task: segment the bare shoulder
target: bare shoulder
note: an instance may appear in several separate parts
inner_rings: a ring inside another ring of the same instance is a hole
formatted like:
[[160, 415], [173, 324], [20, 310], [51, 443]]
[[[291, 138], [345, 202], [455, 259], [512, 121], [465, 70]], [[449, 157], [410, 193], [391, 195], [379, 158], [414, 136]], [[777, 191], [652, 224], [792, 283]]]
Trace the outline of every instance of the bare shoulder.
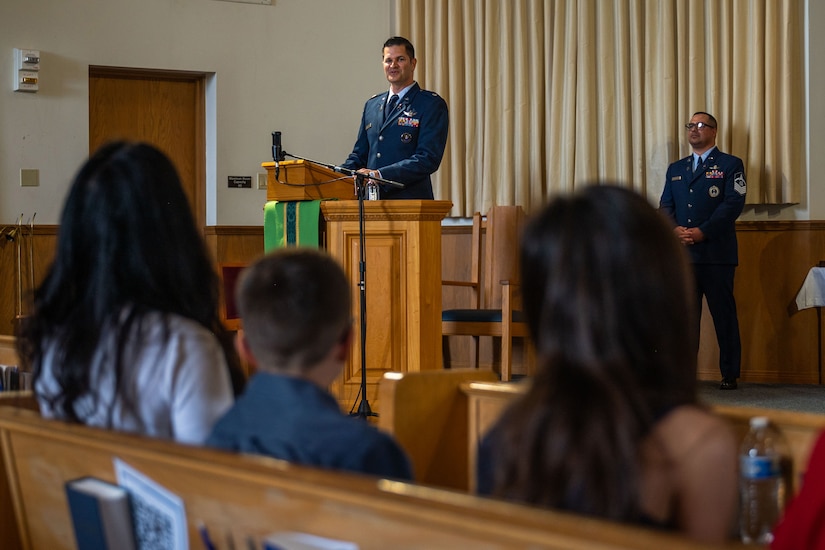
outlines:
[[669, 455], [685, 457], [697, 453], [708, 453], [726, 456], [734, 456], [737, 451], [737, 443], [735, 435], [729, 423], [723, 418], [701, 407], [693, 405], [685, 405], [676, 408], [661, 420], [654, 429], [655, 438], [663, 443]]

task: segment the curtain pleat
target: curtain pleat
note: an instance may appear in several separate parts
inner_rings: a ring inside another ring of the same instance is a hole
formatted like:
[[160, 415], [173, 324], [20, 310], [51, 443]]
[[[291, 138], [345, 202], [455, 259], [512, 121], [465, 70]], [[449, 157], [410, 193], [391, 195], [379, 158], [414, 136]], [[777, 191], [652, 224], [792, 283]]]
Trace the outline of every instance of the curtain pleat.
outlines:
[[633, 188], [657, 201], [668, 164], [690, 153], [683, 124], [697, 111], [711, 112], [719, 121], [717, 147], [744, 159], [747, 173], [749, 205], [798, 203], [807, 185], [805, 135], [803, 2], [796, 0], [527, 0], [396, 0], [396, 30], [414, 43], [419, 61], [416, 76], [421, 86], [443, 95], [450, 107], [450, 136], [443, 163], [434, 177], [436, 197], [453, 201], [453, 215], [467, 216], [499, 204], [520, 204], [529, 210], [585, 184], [612, 182]]

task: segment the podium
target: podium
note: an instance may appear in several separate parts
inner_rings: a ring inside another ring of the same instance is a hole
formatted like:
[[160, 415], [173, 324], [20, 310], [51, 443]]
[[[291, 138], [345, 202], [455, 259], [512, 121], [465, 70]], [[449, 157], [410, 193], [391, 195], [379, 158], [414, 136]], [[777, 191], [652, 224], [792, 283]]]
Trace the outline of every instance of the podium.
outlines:
[[335, 172], [322, 166], [302, 160], [292, 160], [279, 163], [280, 176], [276, 179], [276, 162], [265, 162], [260, 165], [267, 170], [267, 201], [294, 201], [328, 199], [356, 200], [352, 178]]
[[[417, 200], [379, 201], [364, 201], [365, 228], [366, 290], [366, 341], [367, 397], [373, 411], [380, 411], [377, 392], [377, 381], [388, 371], [405, 372], [442, 368], [441, 309], [441, 222], [452, 206], [451, 201]], [[353, 300], [353, 315], [356, 331], [360, 326], [359, 291], [358, 287], [360, 254], [358, 201], [325, 201], [320, 207], [326, 224], [327, 250], [339, 260], [352, 284]], [[346, 411], [357, 404], [361, 378], [361, 334], [357, 331], [352, 351], [342, 374], [329, 389]]]
[[[364, 201], [365, 229], [367, 351], [367, 398], [373, 411], [378, 411], [377, 383], [387, 371], [406, 372], [442, 368], [441, 302], [441, 222], [452, 206], [451, 201], [418, 200]], [[359, 283], [360, 279], [359, 206], [354, 193], [353, 179], [313, 163], [299, 160], [281, 162], [279, 178], [275, 178], [275, 162], [261, 163], [268, 173], [267, 200], [290, 201], [329, 199], [321, 203], [323, 243], [328, 252], [340, 262], [351, 283], [355, 335], [353, 347], [342, 375], [329, 388], [346, 412], [360, 402], [361, 366]]]

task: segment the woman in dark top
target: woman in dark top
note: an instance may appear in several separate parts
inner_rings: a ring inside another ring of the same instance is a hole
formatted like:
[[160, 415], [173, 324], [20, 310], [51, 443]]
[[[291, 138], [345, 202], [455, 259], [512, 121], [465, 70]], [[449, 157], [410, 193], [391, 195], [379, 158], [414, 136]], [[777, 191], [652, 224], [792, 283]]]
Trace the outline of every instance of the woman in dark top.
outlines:
[[614, 186], [591, 186], [570, 197], [556, 199], [528, 224], [521, 247], [524, 310], [539, 360], [537, 372], [526, 394], [507, 410], [482, 443], [479, 453], [479, 492], [541, 506], [623, 521], [673, 527], [703, 541], [723, 541], [732, 525], [736, 496], [736, 441], [725, 423], [696, 404], [696, 345], [690, 271], [685, 255], [667, 222], [642, 196]]

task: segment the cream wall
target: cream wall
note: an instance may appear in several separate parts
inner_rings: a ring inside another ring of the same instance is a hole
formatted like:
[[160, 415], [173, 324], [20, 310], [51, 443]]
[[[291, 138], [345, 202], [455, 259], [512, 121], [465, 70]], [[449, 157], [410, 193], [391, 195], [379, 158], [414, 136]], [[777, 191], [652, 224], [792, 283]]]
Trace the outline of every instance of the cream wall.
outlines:
[[[56, 223], [72, 175], [88, 154], [88, 65], [96, 65], [214, 72], [209, 88], [212, 123], [215, 137], [209, 148], [208, 225], [262, 224], [263, 190], [227, 189], [227, 175], [257, 175], [262, 161], [271, 160], [271, 131], [282, 131], [284, 148], [291, 153], [331, 163], [342, 163], [352, 147], [364, 100], [387, 86], [380, 65], [380, 46], [390, 33], [390, 3], [386, 0], [272, 0], [272, 6], [211, 0], [0, 0], [0, 224], [15, 222], [21, 212], [27, 217], [37, 211], [37, 223]], [[41, 50], [41, 90], [36, 94], [12, 92], [14, 47]], [[19, 187], [19, 169], [40, 169], [40, 187]]]
[[[227, 175], [257, 175], [262, 161], [271, 160], [271, 131], [281, 130], [286, 151], [325, 162], [341, 163], [351, 148], [364, 99], [386, 87], [380, 67], [380, 45], [391, 32], [392, 0], [272, 0], [272, 6], [209, 0], [0, 0], [0, 224], [13, 223], [22, 212], [27, 217], [37, 211], [37, 223], [56, 223], [71, 176], [88, 154], [88, 65], [99, 65], [214, 72], [208, 89], [207, 224], [228, 225], [260, 224], [265, 191], [226, 188]], [[799, 206], [746, 208], [742, 220], [825, 219], [825, 186], [820, 182], [825, 170], [825, 64], [812, 61], [825, 57], [825, 33], [809, 31], [825, 27], [825, 2], [807, 0], [808, 80], [809, 123], [794, 139], [801, 147], [810, 144], [809, 184], [806, 198]], [[35, 95], [12, 92], [14, 47], [42, 50], [41, 91]], [[19, 187], [19, 169], [40, 169], [40, 187]]]

